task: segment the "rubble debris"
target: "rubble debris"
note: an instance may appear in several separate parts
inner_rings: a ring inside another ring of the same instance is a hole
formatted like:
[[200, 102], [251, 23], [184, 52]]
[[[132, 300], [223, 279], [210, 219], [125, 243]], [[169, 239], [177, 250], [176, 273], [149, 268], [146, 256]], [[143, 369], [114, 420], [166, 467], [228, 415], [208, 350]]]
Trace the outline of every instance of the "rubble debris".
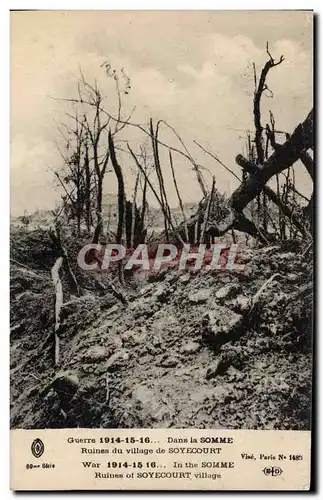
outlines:
[[[244, 270], [219, 272], [180, 272], [170, 269], [144, 279], [128, 292], [129, 302], [126, 307], [107, 289], [105, 294], [92, 288], [89, 278], [83, 295], [77, 298], [69, 294], [67, 285], [62, 278], [65, 300], [61, 312], [61, 367], [57, 374], [54, 366], [52, 337], [55, 311], [50, 271], [56, 256], [51, 257], [44, 272], [29, 259], [25, 261], [31, 270], [11, 264], [11, 308], [12, 312], [11, 355], [12, 378], [11, 397], [11, 424], [12, 428], [67, 427], [164, 427], [288, 429], [308, 429], [310, 420], [311, 343], [312, 329], [312, 262], [297, 251], [275, 246], [246, 250], [247, 258]], [[261, 311], [256, 308], [249, 314], [254, 296]], [[252, 409], [255, 404], [259, 410], [256, 419]], [[82, 276], [78, 276], [78, 283], [84, 283]], [[20, 250], [20, 258], [26, 254]]]

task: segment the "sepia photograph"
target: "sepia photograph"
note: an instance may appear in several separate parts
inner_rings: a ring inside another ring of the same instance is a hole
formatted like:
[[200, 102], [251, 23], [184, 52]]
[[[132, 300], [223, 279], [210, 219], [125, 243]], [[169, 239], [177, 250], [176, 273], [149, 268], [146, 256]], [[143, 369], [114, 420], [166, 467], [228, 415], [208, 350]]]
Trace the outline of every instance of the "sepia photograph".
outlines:
[[[314, 182], [313, 37], [313, 11], [40, 11], [11, 11], [10, 322], [10, 425], [12, 430], [75, 429], [173, 429], [311, 431], [312, 386]], [[42, 456], [44, 444], [36, 434], [32, 454]]]

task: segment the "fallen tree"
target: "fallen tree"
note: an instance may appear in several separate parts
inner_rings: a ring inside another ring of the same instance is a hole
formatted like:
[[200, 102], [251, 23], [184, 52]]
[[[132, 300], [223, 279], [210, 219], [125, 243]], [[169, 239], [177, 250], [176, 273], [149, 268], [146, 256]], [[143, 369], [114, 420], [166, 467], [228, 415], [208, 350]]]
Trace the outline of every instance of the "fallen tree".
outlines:
[[[253, 171], [246, 181], [242, 183], [233, 193], [230, 198], [232, 207], [240, 212], [261, 192], [266, 184], [274, 174], [278, 174], [294, 164], [301, 157], [302, 153], [306, 152], [309, 148], [313, 148], [313, 109], [304, 121], [298, 125], [290, 137], [284, 144], [280, 145], [268, 159], [262, 164], [254, 165], [249, 162], [249, 166]], [[241, 166], [248, 165], [248, 161], [241, 155], [237, 155], [236, 162]]]
[[310, 234], [297, 218], [291, 211], [277, 196], [266, 184], [274, 175], [282, 172], [296, 162], [309, 148], [313, 148], [313, 109], [304, 121], [298, 125], [291, 136], [286, 140], [284, 144], [279, 146], [263, 165], [251, 163], [241, 155], [236, 156], [236, 163], [250, 173], [247, 179], [241, 183], [233, 193], [229, 199], [228, 204], [231, 210], [227, 218], [217, 226], [213, 226], [209, 227], [208, 232], [213, 236], [221, 236], [231, 229], [236, 229], [245, 232], [254, 236], [258, 235], [262, 239], [261, 234], [254, 224], [245, 217], [243, 211], [248, 204], [259, 194], [264, 191], [271, 200], [281, 209], [283, 213], [293, 221], [304, 237], [310, 237]]
[[[240, 154], [236, 156], [236, 162], [243, 170], [242, 182], [229, 198], [228, 203], [229, 212], [227, 217], [217, 225], [214, 224], [207, 229], [211, 236], [220, 236], [233, 228], [247, 233], [263, 241], [269, 241], [271, 237], [264, 228], [256, 227], [253, 221], [248, 220], [243, 211], [247, 205], [262, 193], [272, 202], [278, 206], [280, 213], [287, 217], [304, 238], [310, 238], [311, 234], [293, 211], [271, 188], [266, 185], [273, 176], [277, 176], [285, 170], [290, 168], [296, 161], [301, 160], [312, 180], [314, 175], [313, 159], [307, 151], [314, 148], [313, 139], [313, 124], [314, 114], [312, 109], [304, 121], [297, 126], [291, 135], [286, 134], [286, 141], [282, 144], [276, 143], [273, 114], [271, 113], [272, 130], [268, 124], [265, 129], [261, 123], [260, 105], [262, 96], [265, 91], [270, 91], [266, 83], [266, 78], [270, 69], [281, 64], [285, 60], [282, 55], [277, 63], [270, 54], [267, 42], [267, 53], [269, 58], [262, 70], [258, 83], [254, 64], [254, 79], [255, 85], [253, 113], [254, 117], [256, 156], [253, 162]], [[312, 208], [313, 194], [308, 206], [304, 211], [305, 214], [310, 214]], [[268, 141], [274, 151], [268, 158]], [[267, 141], [266, 149], [263, 144], [263, 135], [266, 131]], [[196, 223], [193, 219], [191, 223]]]
[[[263, 191], [272, 202], [276, 204], [284, 215], [289, 218], [304, 238], [310, 238], [311, 234], [302, 223], [297, 216], [276, 194], [271, 188], [266, 185], [271, 178], [292, 166], [297, 160], [301, 160], [313, 179], [313, 161], [311, 157], [307, 152], [308, 149], [313, 149], [313, 110], [311, 110], [305, 120], [296, 127], [294, 131], [286, 140], [283, 144], [276, 144], [275, 150], [269, 158], [262, 164], [253, 163], [240, 154], [236, 158], [236, 163], [245, 171], [249, 174], [247, 178], [241, 182], [237, 189], [233, 192], [228, 201], [229, 214], [220, 223], [210, 225], [205, 232], [215, 237], [222, 236], [231, 229], [235, 229], [247, 233], [263, 242], [267, 242], [271, 240], [271, 236], [265, 231], [257, 226], [246, 217], [243, 211], [249, 203], [253, 200]], [[200, 214], [196, 214], [188, 223], [188, 228], [197, 223]]]

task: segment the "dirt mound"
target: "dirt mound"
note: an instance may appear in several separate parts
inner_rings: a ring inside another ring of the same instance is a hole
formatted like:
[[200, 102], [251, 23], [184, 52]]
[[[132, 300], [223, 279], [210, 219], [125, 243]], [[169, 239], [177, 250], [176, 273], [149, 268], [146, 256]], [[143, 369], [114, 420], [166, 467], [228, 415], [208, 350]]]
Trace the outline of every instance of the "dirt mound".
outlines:
[[50, 269], [53, 265], [57, 256], [51, 241], [48, 230], [42, 229], [38, 229], [31, 231], [27, 229], [18, 228], [13, 225], [11, 226], [10, 245], [10, 257], [12, 260], [34, 269]]
[[138, 290], [129, 294], [129, 302], [125, 306], [108, 290], [99, 293], [88, 291], [80, 297], [69, 296], [63, 307], [61, 342], [61, 367], [55, 369], [53, 361], [54, 295], [49, 272], [34, 271], [13, 265], [11, 286], [12, 301], [11, 358], [12, 369], [11, 396], [12, 404], [11, 427], [35, 428], [54, 427], [168, 427], [275, 429], [309, 429], [311, 392], [311, 341], [312, 319], [311, 258], [303, 258], [298, 248], [273, 246], [255, 250], [246, 249], [244, 253], [245, 269], [238, 271], [229, 270], [192, 272], [171, 270], [142, 281]]

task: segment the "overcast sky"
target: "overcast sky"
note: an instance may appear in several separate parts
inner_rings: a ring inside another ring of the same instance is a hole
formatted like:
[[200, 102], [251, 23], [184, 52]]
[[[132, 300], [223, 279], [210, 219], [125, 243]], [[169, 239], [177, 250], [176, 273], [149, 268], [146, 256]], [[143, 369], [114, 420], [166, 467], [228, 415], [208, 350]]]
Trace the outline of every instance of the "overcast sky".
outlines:
[[[267, 123], [269, 108], [274, 112], [277, 129], [291, 132], [306, 116], [312, 107], [312, 14], [308, 12], [280, 11], [246, 12], [186, 11], [150, 12], [40, 11], [40, 12], [11, 12], [11, 205], [13, 214], [33, 211], [38, 208], [52, 208], [60, 197], [60, 191], [53, 189], [53, 176], [49, 168], [57, 166], [60, 160], [55, 147], [57, 123], [64, 120], [65, 106], [49, 97], [74, 97], [80, 66], [89, 81], [97, 79], [111, 103], [109, 107], [113, 113], [116, 105], [115, 95], [101, 64], [106, 60], [117, 70], [123, 67], [131, 79], [131, 92], [124, 97], [125, 115], [136, 105], [133, 122], [145, 125], [150, 117], [167, 120], [181, 134], [195, 158], [215, 175], [218, 189], [230, 193], [237, 185], [235, 178], [193, 145], [194, 138], [216, 153], [220, 159], [239, 175], [239, 170], [234, 161], [236, 155], [244, 150], [247, 129], [252, 129], [252, 107], [253, 89], [252, 64], [254, 60], [259, 74], [266, 59], [265, 47], [267, 39], [273, 57], [279, 58], [282, 53], [286, 59], [282, 64], [272, 69], [268, 78], [268, 84], [275, 97], [263, 99], [263, 123]], [[177, 155], [174, 160], [183, 197], [186, 201], [199, 200], [200, 193], [191, 165]], [[301, 164], [297, 165], [299, 190], [306, 194], [310, 193], [311, 183]], [[137, 148], [138, 130], [129, 127], [124, 135]], [[116, 192], [116, 182], [113, 175], [108, 174], [105, 186], [106, 192]], [[160, 133], [169, 144], [177, 146], [176, 139], [166, 132]], [[176, 196], [169, 177], [170, 203], [176, 205]], [[124, 172], [128, 172], [130, 160], [122, 156], [121, 161]], [[126, 173], [129, 197], [133, 177]], [[211, 183], [211, 175], [205, 172], [206, 182]]]

